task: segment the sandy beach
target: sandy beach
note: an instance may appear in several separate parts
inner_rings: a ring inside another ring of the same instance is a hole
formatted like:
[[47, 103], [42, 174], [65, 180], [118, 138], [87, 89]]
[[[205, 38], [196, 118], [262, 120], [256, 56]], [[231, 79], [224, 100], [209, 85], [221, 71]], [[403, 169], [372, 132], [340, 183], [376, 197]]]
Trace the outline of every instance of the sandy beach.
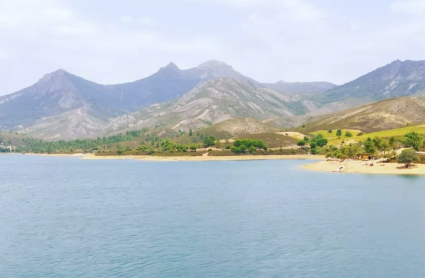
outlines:
[[[414, 166], [408, 169], [404, 168], [404, 164], [392, 163], [374, 163], [374, 166], [365, 166], [366, 162], [362, 161], [347, 161], [343, 162], [333, 161], [321, 161], [315, 163], [303, 165], [302, 168], [315, 171], [325, 172], [348, 173], [378, 174], [405, 175], [425, 175], [425, 165], [421, 164], [414, 165]], [[340, 171], [338, 170], [343, 167]]]
[[96, 156], [92, 154], [86, 154], [81, 157], [81, 159], [99, 160], [118, 159], [116, 160], [129, 159], [133, 159], [149, 161], [231, 161], [254, 160], [288, 160], [292, 159], [317, 160], [322, 160], [326, 157], [315, 155], [316, 156], [302, 155], [260, 155], [228, 156], [147, 156], [149, 155], [141, 156]]

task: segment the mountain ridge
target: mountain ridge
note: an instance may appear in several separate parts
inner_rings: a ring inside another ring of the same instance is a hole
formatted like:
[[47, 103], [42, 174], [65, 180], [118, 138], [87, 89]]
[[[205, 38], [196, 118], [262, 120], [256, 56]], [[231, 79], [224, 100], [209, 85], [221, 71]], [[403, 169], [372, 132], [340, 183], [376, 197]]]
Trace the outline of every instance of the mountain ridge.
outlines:
[[305, 130], [310, 131], [334, 129], [347, 129], [360, 130], [366, 132], [370, 132], [398, 128], [411, 125], [425, 124], [425, 97], [421, 96], [410, 96], [406, 97], [401, 97], [382, 100], [357, 107], [323, 116], [318, 119], [312, 121], [306, 125]]
[[378, 68], [354, 80], [337, 87], [329, 90], [315, 99], [319, 102], [325, 104], [342, 101], [346, 99], [360, 99], [365, 98], [366, 102], [370, 100], [375, 101], [390, 98], [414, 95], [425, 90], [425, 61], [400, 60], [396, 60], [386, 65]]
[[150, 76], [132, 82], [109, 85], [102, 85], [72, 74], [62, 69], [46, 74], [33, 85], [12, 94], [0, 97], [0, 129], [16, 130], [44, 138], [56, 138], [61, 139], [87, 137], [107, 134], [133, 128], [162, 126], [172, 130], [195, 128], [204, 128], [210, 125], [233, 118], [252, 118], [281, 126], [293, 126], [305, 121], [313, 120], [321, 115], [383, 99], [408, 95], [418, 95], [425, 91], [425, 61], [403, 61], [397, 60], [340, 86], [327, 82], [291, 82], [261, 83], [238, 72], [226, 63], [215, 60], [210, 60], [194, 68], [180, 69], [175, 63], [169, 63]]
[[[63, 69], [59, 69], [43, 76], [34, 84], [17, 92], [0, 97], [0, 129], [11, 130], [32, 130], [41, 126], [43, 130], [50, 128], [43, 123], [39, 125], [43, 119], [60, 119], [64, 126], [69, 125], [62, 130], [80, 130], [72, 136], [86, 136], [93, 132], [91, 126], [102, 126], [108, 123], [109, 119], [130, 113], [156, 103], [166, 103], [181, 96], [204, 83], [217, 78], [226, 77], [244, 82], [248, 82], [256, 87], [267, 88], [267, 86], [234, 70], [232, 66], [218, 60], [210, 60], [196, 67], [182, 70], [174, 63], [169, 63], [150, 76], [131, 82], [108, 85], [99, 84], [70, 73]], [[81, 126], [86, 126], [88, 130], [84, 131]]]

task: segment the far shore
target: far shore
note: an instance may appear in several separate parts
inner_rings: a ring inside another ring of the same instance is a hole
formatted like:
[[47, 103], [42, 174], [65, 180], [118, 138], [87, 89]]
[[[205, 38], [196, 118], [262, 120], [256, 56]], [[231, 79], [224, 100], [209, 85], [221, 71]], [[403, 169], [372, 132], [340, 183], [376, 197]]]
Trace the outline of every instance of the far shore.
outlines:
[[408, 168], [404, 168], [404, 164], [392, 163], [373, 163], [374, 166], [366, 165], [366, 163], [370, 164], [372, 161], [368, 162], [362, 161], [356, 161], [350, 160], [342, 162], [334, 161], [322, 161], [309, 164], [303, 165], [301, 167], [308, 170], [323, 172], [348, 173], [376, 174], [399, 175], [425, 175], [425, 164], [415, 164]]
[[[415, 164], [408, 168], [404, 168], [404, 164], [392, 163], [385, 163], [374, 161], [365, 161], [347, 160], [343, 162], [326, 160], [325, 156], [321, 155], [245, 155], [223, 156], [210, 156], [206, 155], [200, 156], [166, 156], [144, 155], [119, 155], [97, 156], [93, 154], [78, 153], [70, 154], [46, 154], [26, 153], [25, 155], [57, 157], [76, 157], [85, 160], [135, 160], [160, 162], [185, 161], [236, 161], [259, 160], [319, 160], [316, 162], [302, 165], [301, 168], [308, 170], [320, 172], [348, 173], [369, 174], [405, 175], [425, 175], [425, 164]], [[7, 154], [20, 155], [15, 153], [9, 153]], [[370, 166], [371, 162], [375, 166]]]
[[[326, 156], [320, 155], [245, 155], [223, 156], [210, 156], [206, 155], [200, 156], [166, 156], [144, 155], [117, 155], [97, 156], [93, 154], [76, 153], [72, 154], [48, 154], [26, 153], [25, 155], [45, 156], [54, 157], [78, 157], [84, 160], [126, 160], [130, 159], [134, 160], [155, 161], [232, 161], [255, 160], [324, 160]], [[8, 154], [14, 154], [13, 152]], [[15, 155], [21, 155], [20, 153]]]
[[86, 154], [81, 157], [81, 159], [98, 160], [119, 159], [117, 160], [126, 159], [132, 159], [148, 161], [232, 161], [255, 160], [318, 160], [324, 160], [326, 156], [316, 155], [252, 155], [226, 156], [152, 156], [146, 155], [124, 156], [96, 156], [92, 154]]

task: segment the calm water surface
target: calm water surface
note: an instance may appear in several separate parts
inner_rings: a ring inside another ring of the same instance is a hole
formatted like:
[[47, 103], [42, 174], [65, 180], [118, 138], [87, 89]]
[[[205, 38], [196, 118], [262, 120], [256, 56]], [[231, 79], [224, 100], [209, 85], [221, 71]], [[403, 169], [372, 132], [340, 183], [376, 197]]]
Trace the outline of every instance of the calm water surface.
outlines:
[[357, 175], [309, 172], [298, 167], [306, 161], [167, 162], [115, 161], [94, 161], [72, 158], [2, 155], [0, 159], [0, 277], [313, 277], [328, 278], [345, 277], [412, 278], [425, 277], [425, 177], [369, 175]]

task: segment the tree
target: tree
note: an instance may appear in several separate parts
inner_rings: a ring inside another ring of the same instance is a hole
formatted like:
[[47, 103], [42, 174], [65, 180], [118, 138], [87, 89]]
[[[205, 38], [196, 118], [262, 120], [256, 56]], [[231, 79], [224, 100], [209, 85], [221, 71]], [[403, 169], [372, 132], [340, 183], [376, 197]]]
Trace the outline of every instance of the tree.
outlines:
[[189, 131], [189, 136], [192, 137], [193, 136], [193, 132], [191, 128]]
[[305, 135], [303, 140], [306, 142], [309, 142], [310, 138], [306, 136]]
[[376, 148], [374, 144], [374, 143], [370, 137], [368, 138], [367, 139], [364, 144], [365, 152], [368, 153], [372, 154], [376, 152]]
[[384, 141], [381, 137], [375, 136], [372, 141], [373, 141], [373, 143], [376, 148], [377, 149], [381, 151], [383, 150], [383, 145]]
[[307, 143], [303, 140], [299, 140], [301, 141], [298, 141], [297, 145], [301, 147], [304, 147], [306, 144]]
[[346, 137], [352, 137], [353, 136], [351, 132], [350, 131], [346, 131], [345, 136]]
[[396, 146], [396, 141], [394, 136], [392, 136], [391, 138], [390, 136], [389, 143], [388, 141], [390, 148], [394, 149]]
[[383, 143], [382, 141], [380, 152], [381, 150], [384, 154], [391, 149], [389, 142], [390, 141], [384, 140], [383, 139]]
[[323, 147], [327, 145], [328, 141], [326, 138], [317, 138], [319, 139], [314, 140], [319, 147]]
[[310, 140], [310, 146], [312, 149], [311, 144], [313, 143], [318, 146], [321, 147], [323, 147], [327, 145], [328, 141], [322, 134], [319, 134], [317, 135]]
[[215, 144], [216, 140], [214, 136], [205, 136], [203, 139], [204, 146], [207, 147], [213, 146]]
[[249, 152], [252, 154], [255, 154], [257, 150], [258, 149], [254, 146], [252, 146], [249, 148]]
[[424, 145], [424, 137], [423, 137], [419, 134], [418, 133], [413, 131], [414, 132], [407, 133], [405, 136], [405, 144], [407, 147], [411, 147], [417, 151]]
[[328, 133], [331, 134], [332, 132], [331, 128], [330, 130], [329, 128]]
[[398, 163], [402, 163], [405, 164], [406, 169], [407, 168], [409, 167], [411, 163], [418, 161], [419, 158], [417, 153], [415, 150], [411, 149], [406, 149], [408, 150], [403, 150], [401, 154], [399, 155], [398, 159]]
[[141, 147], [140, 145], [138, 149], [142, 151], [145, 151], [149, 148], [147, 146], [143, 145], [141, 145]]
[[339, 128], [336, 133], [336, 134], [339, 138], [342, 134], [342, 132]]
[[217, 148], [220, 148], [221, 144], [221, 141], [218, 139], [217, 139], [215, 144]]
[[243, 144], [242, 143], [239, 147], [239, 148], [241, 152], [245, 152], [247, 148], [248, 147]]
[[197, 145], [195, 144], [191, 144], [190, 147], [191, 152], [192, 151], [196, 151], [197, 149]]

